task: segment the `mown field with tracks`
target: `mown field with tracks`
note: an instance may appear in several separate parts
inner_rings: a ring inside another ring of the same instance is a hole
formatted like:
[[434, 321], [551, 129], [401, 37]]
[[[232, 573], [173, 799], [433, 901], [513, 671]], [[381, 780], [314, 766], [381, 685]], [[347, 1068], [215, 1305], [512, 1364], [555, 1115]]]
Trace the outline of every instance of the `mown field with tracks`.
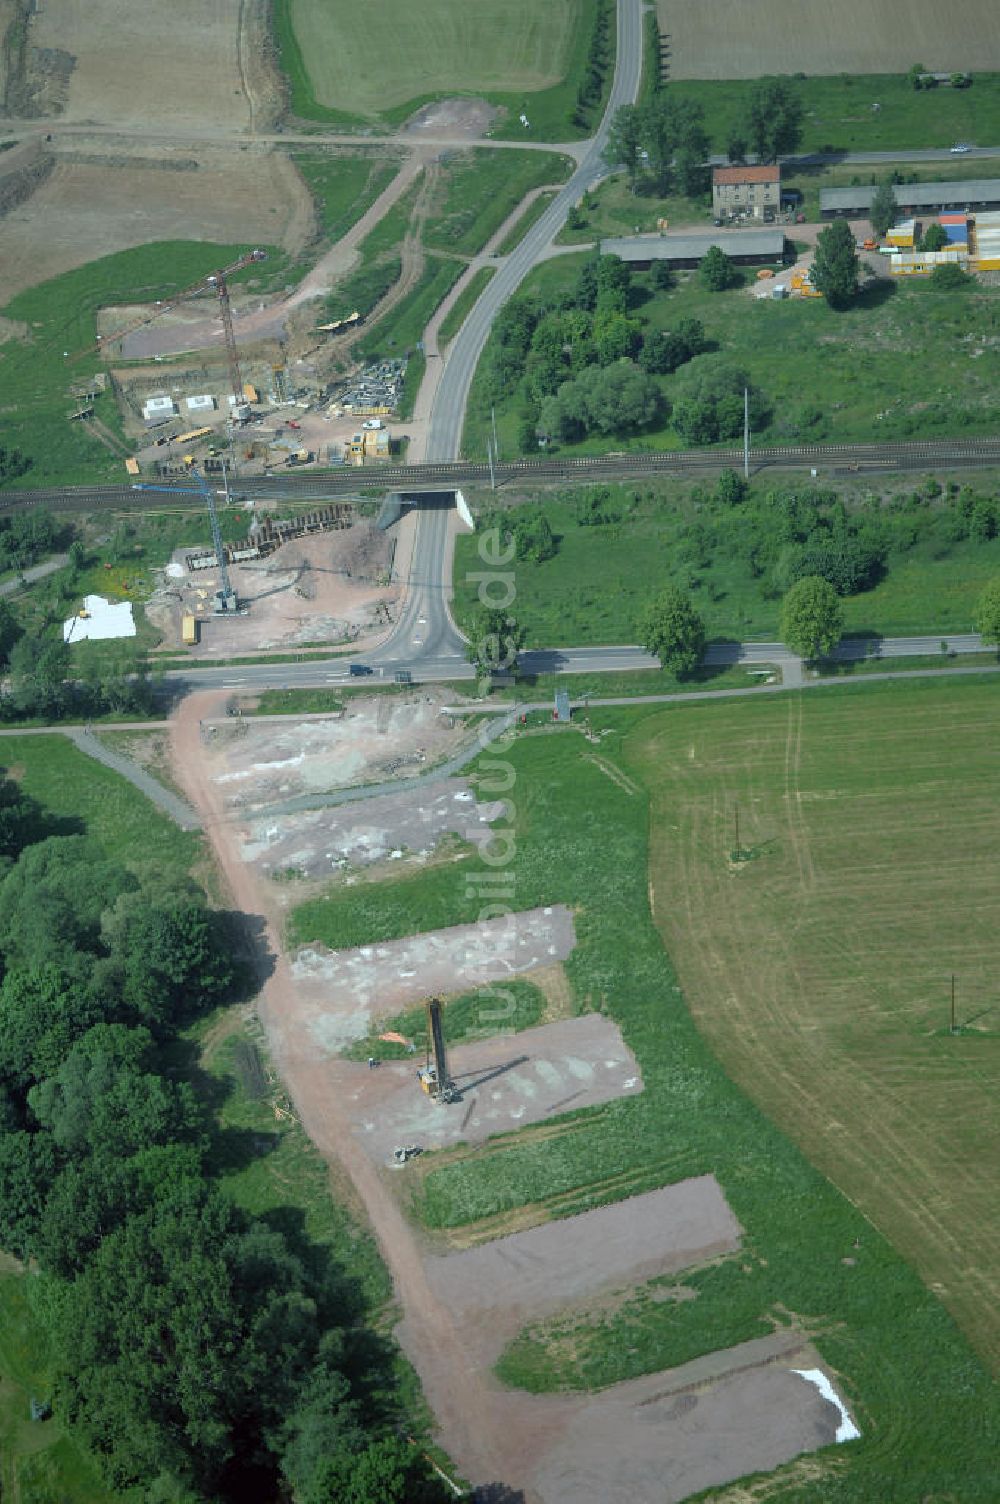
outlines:
[[[995, 985], [1000, 874], [994, 857], [1000, 830], [994, 775], [997, 684], [981, 681], [948, 684], [916, 682], [828, 695], [820, 693], [666, 713], [633, 740], [631, 761], [652, 788], [651, 878], [655, 915], [699, 1027], [728, 1072], [923, 1273], [994, 1369], [1000, 1364], [1000, 1248], [995, 1148], [999, 1132], [1000, 1014]], [[735, 805], [740, 805], [740, 842], [755, 858], [733, 865]], [[959, 1034], [950, 1035], [950, 975], [955, 974]]]

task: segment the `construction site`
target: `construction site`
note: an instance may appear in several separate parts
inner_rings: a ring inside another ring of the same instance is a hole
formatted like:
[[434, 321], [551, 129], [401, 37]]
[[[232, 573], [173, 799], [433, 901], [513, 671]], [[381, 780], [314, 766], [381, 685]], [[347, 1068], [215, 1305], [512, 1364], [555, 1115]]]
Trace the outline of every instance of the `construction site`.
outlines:
[[307, 646], [366, 647], [382, 639], [394, 623], [401, 589], [393, 574], [395, 543], [393, 536], [356, 517], [351, 505], [340, 504], [278, 520], [265, 517], [251, 522], [245, 542], [236, 545], [219, 541], [219, 551], [178, 549], [168, 563], [151, 598], [145, 604], [146, 617], [160, 633], [165, 650], [183, 646], [194, 659]]

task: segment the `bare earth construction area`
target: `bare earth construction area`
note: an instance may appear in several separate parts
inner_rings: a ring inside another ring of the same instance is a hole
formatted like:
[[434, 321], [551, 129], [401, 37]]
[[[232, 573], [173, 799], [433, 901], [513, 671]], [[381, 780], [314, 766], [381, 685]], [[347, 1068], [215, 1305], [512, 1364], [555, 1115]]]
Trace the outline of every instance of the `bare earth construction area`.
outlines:
[[775, 0], [658, 0], [659, 29], [670, 42], [669, 75], [675, 79], [743, 79], [769, 74], [905, 73], [917, 60], [933, 71], [994, 70], [1000, 66], [1000, 35], [993, 0], [967, 0], [962, 6], [949, 8], [931, 0], [846, 0], [836, 6], [810, 6], [792, 14]]

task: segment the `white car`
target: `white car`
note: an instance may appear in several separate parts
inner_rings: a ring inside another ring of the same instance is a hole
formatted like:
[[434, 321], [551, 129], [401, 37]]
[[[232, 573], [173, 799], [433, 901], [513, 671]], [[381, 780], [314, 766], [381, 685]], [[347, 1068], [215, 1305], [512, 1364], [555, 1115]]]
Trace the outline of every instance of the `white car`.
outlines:
[[967, 153], [970, 149], [970, 145], [963, 143], [958, 143], [951, 148], [950, 150], [952, 154], [962, 154]]

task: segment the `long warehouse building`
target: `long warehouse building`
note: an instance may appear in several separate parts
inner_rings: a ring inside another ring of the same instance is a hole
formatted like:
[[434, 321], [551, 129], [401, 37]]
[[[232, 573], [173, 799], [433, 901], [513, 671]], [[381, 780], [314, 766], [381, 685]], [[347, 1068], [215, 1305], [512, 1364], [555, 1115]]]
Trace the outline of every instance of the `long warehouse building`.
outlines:
[[[984, 179], [902, 184], [894, 184], [893, 189], [901, 217], [911, 217], [920, 213], [956, 210], [1000, 209], [1000, 179]], [[820, 193], [820, 208], [822, 218], [862, 216], [868, 214], [876, 188], [874, 184], [822, 189]]]

